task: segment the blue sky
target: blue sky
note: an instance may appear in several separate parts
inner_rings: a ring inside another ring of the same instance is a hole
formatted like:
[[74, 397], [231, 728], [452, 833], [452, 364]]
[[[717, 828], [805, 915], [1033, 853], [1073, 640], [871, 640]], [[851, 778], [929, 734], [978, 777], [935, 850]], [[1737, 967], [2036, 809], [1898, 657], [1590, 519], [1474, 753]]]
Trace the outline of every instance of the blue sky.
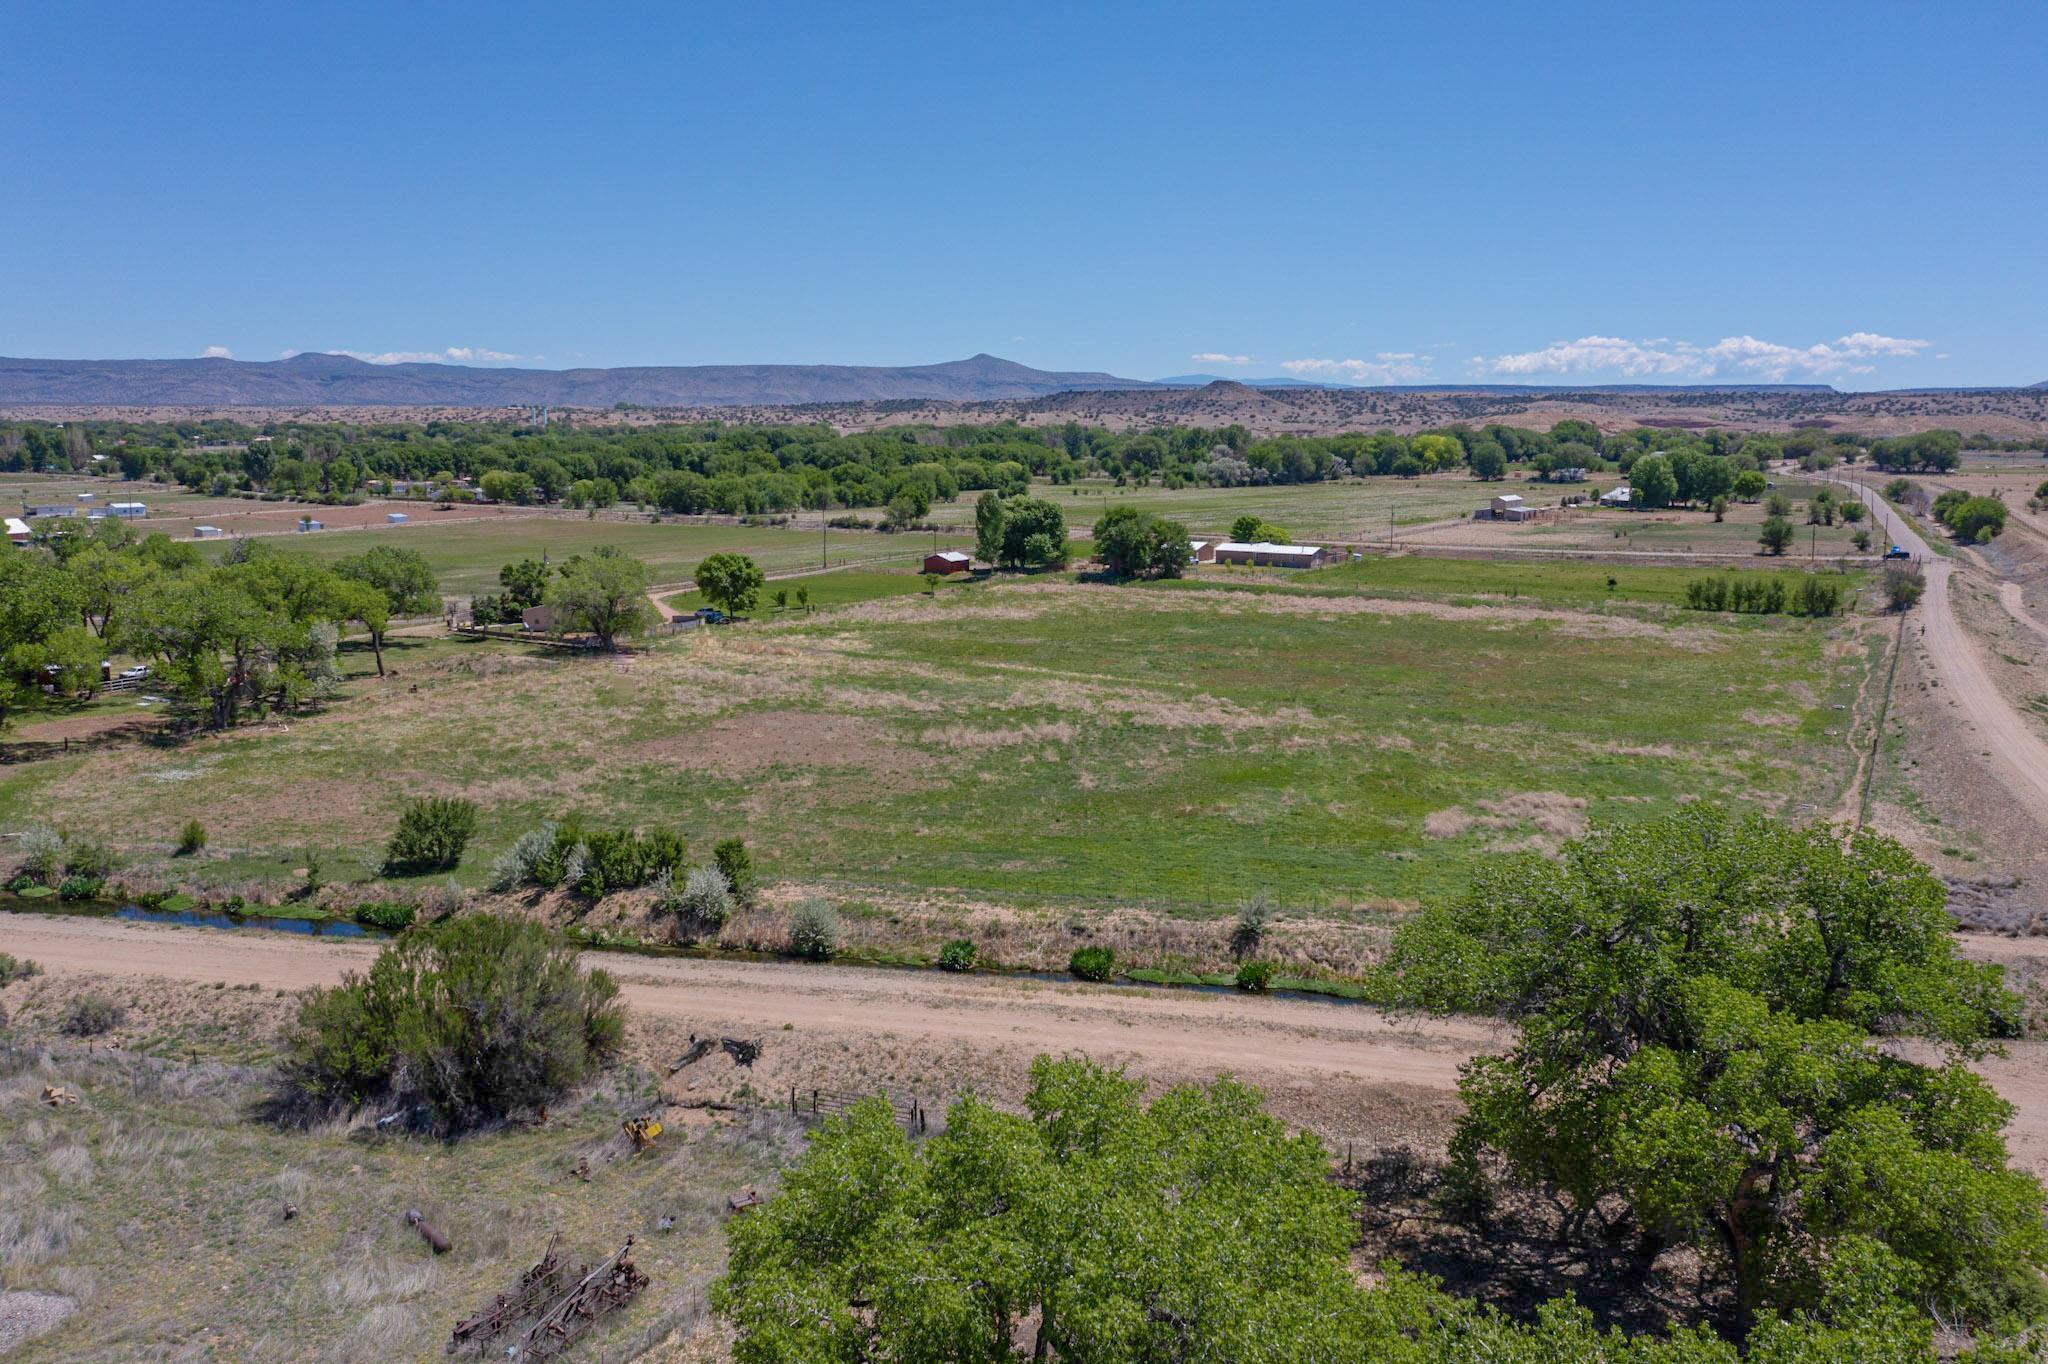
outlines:
[[2048, 4], [1766, 5], [681, 5], [20, 5], [10, 8], [0, 139], [11, 199], [0, 219], [0, 354], [79, 357], [193, 356], [215, 347], [247, 360], [317, 349], [549, 366], [750, 362], [923, 363], [988, 351], [1036, 365], [1148, 377], [1194, 371], [1402, 382], [1788, 379], [1860, 388], [2048, 380]]

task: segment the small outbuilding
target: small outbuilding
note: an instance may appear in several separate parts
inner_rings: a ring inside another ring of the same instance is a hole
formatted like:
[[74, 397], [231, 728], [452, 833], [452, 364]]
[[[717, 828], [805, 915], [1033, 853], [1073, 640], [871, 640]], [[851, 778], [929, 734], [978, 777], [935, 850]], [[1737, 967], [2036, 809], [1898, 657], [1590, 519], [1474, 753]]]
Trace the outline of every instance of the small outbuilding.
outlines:
[[1612, 507], [1627, 507], [1632, 505], [1632, 490], [1628, 485], [1623, 485], [1602, 494], [1599, 499], [1600, 505]]
[[301, 532], [310, 532], [324, 530], [324, 522], [310, 517], [302, 517], [296, 528]]
[[1231, 564], [1291, 568], [1315, 568], [1329, 562], [1329, 551], [1322, 547], [1261, 542], [1250, 543], [1223, 541], [1215, 546], [1214, 561], [1220, 564]]
[[107, 510], [109, 515], [123, 519], [145, 519], [148, 515], [148, 507], [144, 502], [116, 502], [109, 504]]
[[8, 516], [5, 520], [5, 529], [8, 540], [15, 545], [27, 545], [32, 537], [31, 527], [24, 519]]
[[193, 527], [193, 534], [195, 538], [206, 539], [223, 538], [225, 532], [220, 528], [215, 526], [202, 524]]
[[955, 550], [946, 550], [927, 555], [923, 562], [923, 572], [944, 575], [966, 572], [971, 568], [972, 560], [971, 555]]
[[1215, 561], [1219, 541], [1209, 540], [1195, 540], [1190, 543], [1190, 563], [1210, 563]]
[[555, 607], [547, 605], [539, 605], [522, 609], [521, 617], [522, 629], [535, 633], [554, 634], [558, 628], [558, 614]]
[[386, 525], [400, 525], [408, 523], [409, 517], [407, 513], [399, 512], [386, 513]]

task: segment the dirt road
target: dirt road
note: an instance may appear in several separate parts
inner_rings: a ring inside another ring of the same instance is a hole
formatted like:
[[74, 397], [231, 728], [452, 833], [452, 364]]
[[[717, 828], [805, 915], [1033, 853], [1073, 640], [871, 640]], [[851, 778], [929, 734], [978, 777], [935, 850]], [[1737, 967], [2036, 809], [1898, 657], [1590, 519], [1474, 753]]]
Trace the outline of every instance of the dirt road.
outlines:
[[[1055, 1053], [1076, 1049], [1100, 1056], [1128, 1056], [1179, 1074], [1223, 1071], [1277, 1078], [1332, 1077], [1444, 1089], [1454, 1084], [1459, 1063], [1474, 1050], [1498, 1043], [1502, 1034], [1482, 1021], [1406, 1019], [1365, 1007], [1198, 992], [1105, 987], [881, 969], [706, 961], [591, 952], [588, 957], [616, 975], [635, 1014], [720, 1028], [816, 1030]], [[347, 970], [362, 970], [377, 952], [376, 946], [267, 933], [166, 927], [107, 919], [0, 914], [0, 950], [33, 960], [53, 974], [88, 973], [289, 989], [331, 985]]]
[[1966, 734], [1970, 749], [1985, 754], [1985, 767], [2041, 829], [2048, 830], [2048, 744], [1997, 688], [1978, 649], [1958, 620], [1950, 600], [1950, 580], [1956, 565], [1933, 551], [1904, 517], [1865, 485], [1842, 477], [1826, 480], [1858, 492], [1891, 542], [1908, 550], [1920, 560], [1926, 575], [1926, 593], [1915, 611], [1944, 696]]
[[[1505, 1031], [1481, 1020], [1410, 1018], [1356, 1005], [832, 966], [716, 962], [591, 953], [590, 960], [612, 971], [656, 1055], [668, 1056], [687, 1032], [741, 1032], [767, 1039], [762, 1066], [748, 1079], [770, 1094], [792, 1085], [840, 1087], [901, 1080], [865, 1067], [876, 1057], [895, 1053], [928, 1096], [952, 1083], [1016, 1092], [1031, 1055], [1080, 1051], [1159, 1081], [1205, 1079], [1226, 1070], [1267, 1089], [1280, 1115], [1333, 1136], [1378, 1140], [1442, 1134], [1453, 1108], [1458, 1067], [1471, 1054], [1505, 1045]], [[105, 919], [0, 914], [0, 950], [36, 961], [55, 978], [82, 975], [185, 984], [253, 985], [279, 991], [331, 984], [374, 957], [376, 946], [265, 933], [157, 926]], [[2035, 1172], [2048, 1172], [2048, 1053], [2031, 1041], [1980, 1067], [2019, 1111], [2010, 1135], [2016, 1161]], [[1971, 939], [2007, 961], [2048, 951], [2048, 940]], [[731, 1079], [711, 1071], [685, 1073], [690, 1083]]]

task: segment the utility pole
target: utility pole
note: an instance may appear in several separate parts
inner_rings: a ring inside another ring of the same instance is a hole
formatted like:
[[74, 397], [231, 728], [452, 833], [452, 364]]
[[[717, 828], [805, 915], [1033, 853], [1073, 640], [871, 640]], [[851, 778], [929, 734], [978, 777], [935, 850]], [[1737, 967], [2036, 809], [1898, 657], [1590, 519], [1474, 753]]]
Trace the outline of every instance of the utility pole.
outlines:
[[821, 508], [820, 515], [821, 543], [821, 570], [829, 567], [827, 548], [828, 520]]

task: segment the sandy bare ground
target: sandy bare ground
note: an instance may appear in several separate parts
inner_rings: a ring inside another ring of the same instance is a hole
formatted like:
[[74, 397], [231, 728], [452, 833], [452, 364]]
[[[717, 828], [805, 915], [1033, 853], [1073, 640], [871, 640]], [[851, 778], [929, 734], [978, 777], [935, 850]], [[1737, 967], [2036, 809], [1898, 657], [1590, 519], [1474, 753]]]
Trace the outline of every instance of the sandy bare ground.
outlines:
[[[2048, 832], [2048, 744], [1997, 687], [1977, 646], [1960, 624], [1950, 599], [1950, 580], [1956, 566], [1948, 559], [1934, 553], [1909, 522], [1881, 498], [1869, 497], [1873, 517], [1893, 542], [1916, 555], [1925, 570], [1926, 592], [1916, 614], [1945, 698], [1969, 736], [1970, 746], [1986, 755], [1984, 766], [2040, 828]], [[1860, 491], [1864, 486], [1844, 477], [1827, 480]]]
[[[1465, 1058], [1507, 1044], [1507, 1032], [1482, 1020], [1418, 1018], [1355, 1005], [845, 967], [719, 962], [592, 953], [590, 959], [617, 974], [636, 1020], [674, 1038], [688, 1030], [749, 1030], [781, 1049], [791, 1033], [856, 1049], [880, 1045], [925, 1045], [1012, 1063], [1035, 1053], [1081, 1051], [1152, 1077], [1202, 1079], [1227, 1071], [1268, 1089], [1283, 1116], [1338, 1133], [1371, 1132], [1379, 1124], [1352, 1116], [1373, 1107], [1381, 1090], [1450, 1096]], [[374, 944], [315, 941], [257, 932], [177, 928], [103, 919], [0, 915], [0, 950], [36, 961], [54, 978], [76, 975], [291, 989], [330, 985], [375, 956]], [[2048, 1173], [2048, 1053], [2029, 1041], [1981, 1067], [2019, 1112], [2010, 1135], [2018, 1163]], [[2011, 961], [2029, 949], [1984, 937], [1985, 954]]]

